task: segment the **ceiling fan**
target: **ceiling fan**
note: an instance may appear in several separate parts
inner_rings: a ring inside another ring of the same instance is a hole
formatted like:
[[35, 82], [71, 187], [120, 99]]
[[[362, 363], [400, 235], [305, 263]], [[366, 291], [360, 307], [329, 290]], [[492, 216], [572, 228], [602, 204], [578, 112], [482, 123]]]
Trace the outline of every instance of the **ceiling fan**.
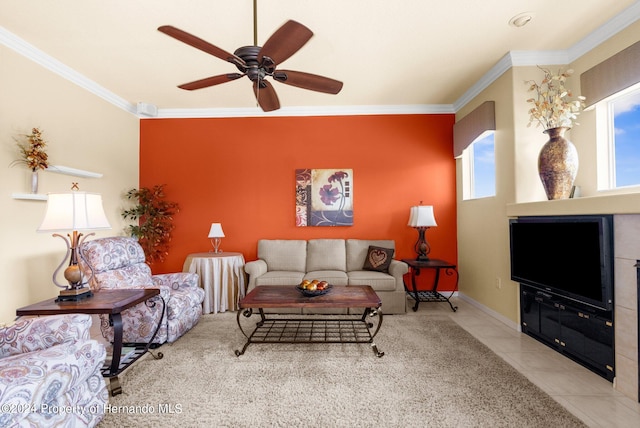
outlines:
[[279, 109], [280, 105], [277, 95], [273, 87], [265, 78], [270, 77], [279, 82], [304, 89], [331, 94], [338, 94], [342, 88], [343, 83], [333, 79], [305, 72], [276, 69], [280, 64], [289, 58], [305, 45], [313, 35], [312, 31], [305, 26], [293, 20], [289, 20], [284, 24], [266, 41], [262, 47], [257, 46], [257, 34], [256, 1], [254, 0], [254, 45], [240, 47], [232, 54], [214, 45], [175, 27], [167, 25], [157, 28], [160, 32], [230, 63], [234, 64], [241, 73], [230, 73], [213, 76], [180, 85], [177, 87], [187, 90], [193, 90], [205, 88], [235, 80], [247, 76], [253, 83], [254, 94], [260, 107], [266, 112]]

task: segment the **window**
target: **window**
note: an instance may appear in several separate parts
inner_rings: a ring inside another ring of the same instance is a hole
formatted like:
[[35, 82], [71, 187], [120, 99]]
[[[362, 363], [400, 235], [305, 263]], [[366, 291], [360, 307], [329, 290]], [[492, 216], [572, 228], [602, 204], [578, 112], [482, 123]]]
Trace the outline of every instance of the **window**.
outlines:
[[454, 157], [461, 158], [462, 180], [462, 196], [463, 200], [495, 196], [495, 161], [494, 150], [495, 114], [495, 101], [486, 101], [455, 123], [453, 128], [454, 140]]
[[611, 166], [609, 173], [610, 188], [616, 188], [640, 185], [640, 86], [636, 85], [630, 91], [625, 91], [608, 101], [609, 122], [608, 126], [609, 132]]
[[494, 131], [487, 131], [481, 135], [469, 145], [466, 151], [468, 159], [468, 166], [466, 175], [468, 182], [468, 192], [465, 192], [465, 199], [474, 199], [495, 196], [495, 156]]
[[597, 153], [597, 190], [612, 190], [640, 185], [640, 113], [640, 40], [582, 73], [580, 77], [581, 94], [586, 98], [586, 107], [595, 106]]

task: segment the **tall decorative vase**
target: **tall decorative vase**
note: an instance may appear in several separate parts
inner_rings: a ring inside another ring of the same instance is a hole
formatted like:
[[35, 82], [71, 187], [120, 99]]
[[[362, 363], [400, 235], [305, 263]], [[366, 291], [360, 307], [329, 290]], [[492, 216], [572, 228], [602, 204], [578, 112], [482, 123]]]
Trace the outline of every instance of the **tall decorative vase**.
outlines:
[[577, 150], [571, 141], [567, 140], [564, 136], [565, 132], [571, 128], [565, 127], [549, 128], [543, 132], [549, 135], [549, 139], [542, 148], [539, 154], [538, 163], [538, 171], [547, 196], [548, 200], [565, 199], [570, 197], [573, 186], [578, 169], [579, 163]]
[[31, 193], [33, 194], [37, 194], [38, 192], [38, 179], [39, 179], [37, 170], [33, 170], [35, 171], [32, 171], [31, 180]]

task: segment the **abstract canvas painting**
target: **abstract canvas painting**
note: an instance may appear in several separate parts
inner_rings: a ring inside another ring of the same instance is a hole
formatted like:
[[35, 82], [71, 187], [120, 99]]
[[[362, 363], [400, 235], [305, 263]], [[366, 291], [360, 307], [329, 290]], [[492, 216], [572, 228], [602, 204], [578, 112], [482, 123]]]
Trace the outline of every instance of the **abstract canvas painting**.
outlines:
[[353, 226], [353, 169], [296, 169], [296, 226]]

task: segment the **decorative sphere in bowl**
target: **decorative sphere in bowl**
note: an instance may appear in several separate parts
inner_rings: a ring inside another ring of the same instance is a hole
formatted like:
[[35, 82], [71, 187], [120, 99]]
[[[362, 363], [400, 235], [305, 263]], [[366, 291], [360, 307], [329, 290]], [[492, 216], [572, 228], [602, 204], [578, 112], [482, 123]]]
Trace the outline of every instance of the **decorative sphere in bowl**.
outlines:
[[304, 280], [296, 287], [304, 296], [308, 297], [312, 297], [325, 294], [330, 290], [331, 286], [327, 281], [322, 281], [317, 279], [315, 280]]

